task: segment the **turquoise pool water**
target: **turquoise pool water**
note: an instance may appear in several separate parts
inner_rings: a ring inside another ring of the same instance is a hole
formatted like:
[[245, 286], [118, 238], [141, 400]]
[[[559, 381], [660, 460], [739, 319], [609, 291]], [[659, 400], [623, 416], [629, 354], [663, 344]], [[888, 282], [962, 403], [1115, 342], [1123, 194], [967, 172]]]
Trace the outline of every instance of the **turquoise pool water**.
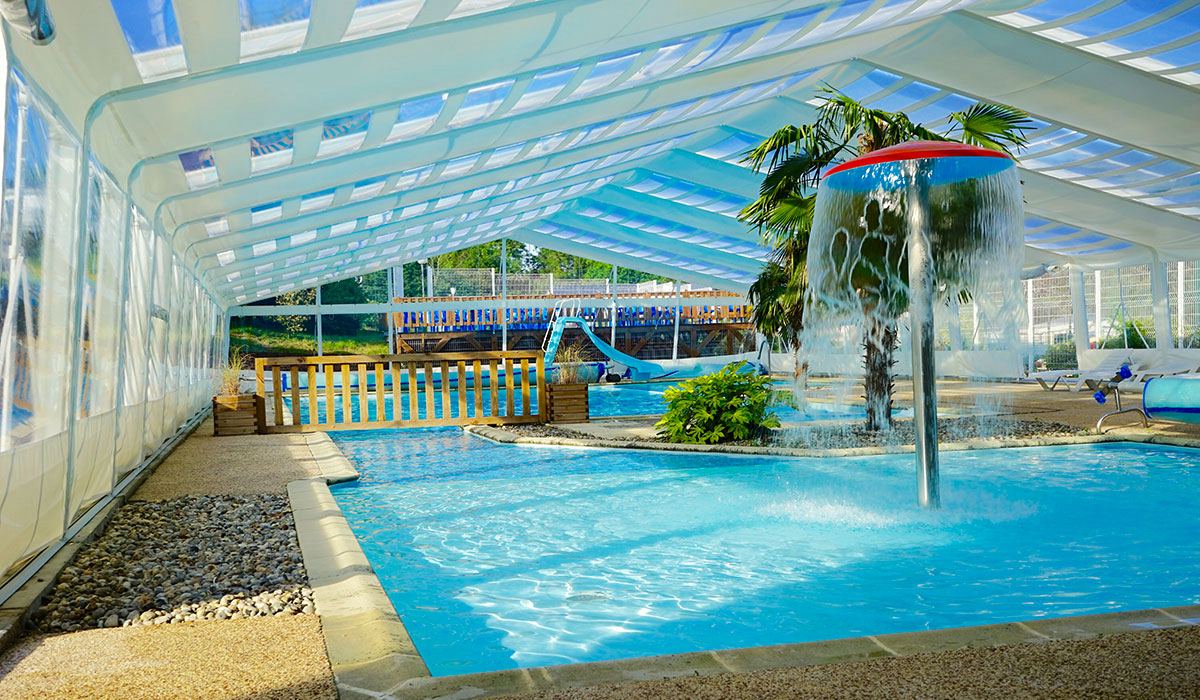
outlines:
[[[594, 417], [662, 414], [666, 411], [662, 396], [668, 388], [676, 386], [680, 382], [655, 382], [637, 384], [593, 385], [589, 387], [589, 414]], [[862, 419], [866, 416], [859, 406], [838, 407], [833, 405], [812, 402], [802, 411], [783, 406], [773, 409], [783, 422], [803, 422], [819, 420]], [[385, 395], [383, 404], [384, 420], [395, 420], [395, 413], [390, 389]], [[370, 420], [377, 420], [377, 397], [373, 390], [367, 394], [367, 415]], [[435, 418], [445, 417], [441, 394], [439, 389], [434, 392], [432, 404]], [[351, 397], [351, 419], [356, 421], [361, 419], [360, 396], [354, 393]], [[457, 390], [451, 392], [449, 416], [458, 418], [460, 406]], [[475, 416], [475, 393], [473, 387], [466, 390], [467, 415]], [[482, 415], [491, 415], [491, 395], [485, 386], [481, 403]], [[417, 416], [421, 418], [427, 417], [426, 396], [422, 391], [418, 396]], [[410, 419], [410, 404], [406, 394], [402, 394], [400, 420]], [[340, 395], [335, 397], [334, 406], [335, 420], [341, 423], [344, 407]], [[323, 420], [326, 414], [326, 397], [322, 394], [317, 397], [317, 413]], [[307, 396], [301, 395], [301, 420], [307, 423], [309, 410]], [[531, 390], [529, 412], [536, 414], [538, 410], [536, 390]], [[518, 412], [525, 411], [519, 387], [513, 397]], [[506, 392], [500, 390], [497, 397], [502, 414], [508, 403]], [[895, 411], [896, 416], [911, 416], [910, 408]], [[788, 384], [776, 383], [775, 388], [780, 391], [788, 391]], [[283, 398], [289, 410], [293, 410], [290, 395]]]
[[362, 473], [361, 481], [334, 486], [333, 491], [424, 659], [435, 675], [836, 638], [1200, 602], [1200, 450], [1123, 444], [942, 453], [944, 510], [929, 513], [916, 508], [912, 455], [838, 459], [774, 458], [495, 445], [450, 428], [334, 434], [335, 440]]

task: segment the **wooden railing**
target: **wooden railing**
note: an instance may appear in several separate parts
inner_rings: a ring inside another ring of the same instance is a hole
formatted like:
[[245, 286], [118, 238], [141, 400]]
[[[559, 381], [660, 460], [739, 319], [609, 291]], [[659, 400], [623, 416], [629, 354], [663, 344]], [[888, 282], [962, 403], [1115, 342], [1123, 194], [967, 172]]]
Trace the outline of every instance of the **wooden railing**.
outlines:
[[546, 406], [544, 359], [541, 351], [492, 352], [256, 358], [256, 394], [263, 396], [267, 412], [259, 418], [259, 433], [298, 432], [483, 424], [542, 423]]

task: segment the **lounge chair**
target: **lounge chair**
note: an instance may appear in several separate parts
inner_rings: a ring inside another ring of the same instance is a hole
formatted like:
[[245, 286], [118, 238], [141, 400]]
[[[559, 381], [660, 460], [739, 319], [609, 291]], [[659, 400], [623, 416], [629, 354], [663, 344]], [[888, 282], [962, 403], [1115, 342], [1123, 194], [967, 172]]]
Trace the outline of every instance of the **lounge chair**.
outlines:
[[1178, 361], [1156, 366], [1145, 367], [1134, 372], [1132, 378], [1122, 383], [1122, 388], [1127, 389], [1141, 385], [1153, 378], [1195, 373], [1200, 372], [1200, 361], [1193, 360]]
[[1030, 373], [1026, 377], [1036, 380], [1045, 391], [1053, 391], [1061, 382], [1069, 390], [1078, 392], [1086, 385], [1095, 390], [1095, 385], [1100, 381], [1110, 379], [1119, 371], [1122, 366], [1129, 366], [1132, 372], [1138, 369], [1143, 365], [1126, 358], [1115, 357], [1101, 362], [1098, 366], [1090, 370], [1082, 371], [1077, 369], [1065, 370], [1055, 370]]
[[1027, 374], [1027, 378], [1036, 380], [1044, 391], [1053, 391], [1058, 385], [1061, 382], [1077, 375], [1079, 371], [1078, 369], [1071, 369], [1069, 370], [1050, 370], [1031, 373]]
[[1071, 390], [1077, 392], [1086, 386], [1092, 391], [1096, 391], [1101, 381], [1109, 380], [1119, 373], [1122, 367], [1128, 367], [1131, 373], [1136, 373], [1146, 365], [1142, 362], [1136, 362], [1127, 357], [1122, 359], [1116, 359], [1103, 362], [1093, 369], [1080, 373], [1073, 386], [1070, 386]]

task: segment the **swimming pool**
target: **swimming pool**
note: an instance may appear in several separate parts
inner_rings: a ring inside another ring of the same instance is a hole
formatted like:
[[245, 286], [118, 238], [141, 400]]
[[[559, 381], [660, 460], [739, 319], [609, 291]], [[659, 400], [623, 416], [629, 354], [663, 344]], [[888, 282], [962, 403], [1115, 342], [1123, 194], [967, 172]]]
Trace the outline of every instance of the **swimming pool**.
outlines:
[[1196, 522], [1200, 450], [1123, 443], [942, 453], [945, 509], [934, 513], [916, 508], [912, 455], [810, 459], [495, 445], [453, 429], [339, 433], [333, 437], [363, 475], [359, 481], [330, 487], [433, 675], [827, 639], [1200, 602], [1200, 527]]
[[[589, 411], [591, 417], [657, 415], [666, 412], [663, 396], [666, 390], [681, 383], [671, 382], [632, 383], [608, 385], [594, 384], [589, 386]], [[837, 406], [825, 403], [810, 402], [803, 411], [781, 405], [772, 409], [784, 423], [847, 419], [864, 419], [865, 413], [860, 406]], [[369, 420], [377, 420], [377, 398], [373, 392], [367, 394], [367, 412]], [[350, 397], [351, 421], [359, 421], [361, 416], [359, 395], [355, 394]], [[384, 419], [394, 420], [393, 396], [389, 393], [384, 396]], [[470, 387], [465, 392], [469, 415], [474, 415], [475, 397], [474, 388]], [[423, 418], [427, 415], [425, 393], [418, 393], [417, 416]], [[301, 422], [308, 422], [309, 404], [307, 396], [302, 396], [300, 404]], [[335, 397], [334, 404], [335, 421], [341, 422], [344, 408], [341, 397]], [[323, 419], [326, 413], [326, 397], [320, 393], [317, 397], [317, 415]], [[410, 419], [410, 407], [406, 397], [400, 401], [402, 421]], [[435, 417], [443, 417], [441, 395], [435, 395], [433, 403]], [[491, 415], [490, 395], [485, 388], [482, 404], [485, 415]], [[498, 393], [499, 414], [503, 414], [507, 405], [506, 393], [502, 391]], [[534, 390], [531, 394], [529, 413], [538, 413], [538, 398]], [[514, 404], [518, 412], [525, 411], [519, 389], [514, 395]], [[450, 403], [450, 415], [458, 416], [458, 400], [455, 392]], [[896, 409], [894, 415], [902, 417], [912, 416], [911, 409]], [[776, 382], [773, 387], [778, 391], [790, 391], [788, 383]], [[290, 396], [285, 396], [283, 400], [289, 411], [293, 410]]]

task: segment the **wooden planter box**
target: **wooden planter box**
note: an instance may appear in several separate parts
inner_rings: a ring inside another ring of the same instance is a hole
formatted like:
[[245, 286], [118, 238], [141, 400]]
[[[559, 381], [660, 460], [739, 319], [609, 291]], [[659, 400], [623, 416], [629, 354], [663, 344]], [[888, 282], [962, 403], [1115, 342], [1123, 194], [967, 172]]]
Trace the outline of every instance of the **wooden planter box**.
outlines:
[[213, 399], [214, 436], [245, 435], [258, 432], [259, 419], [261, 415], [265, 425], [265, 408], [264, 397], [253, 394], [217, 395]]
[[588, 384], [547, 384], [546, 388], [548, 393], [548, 409], [549, 423], [573, 423], [589, 421], [588, 391]]

